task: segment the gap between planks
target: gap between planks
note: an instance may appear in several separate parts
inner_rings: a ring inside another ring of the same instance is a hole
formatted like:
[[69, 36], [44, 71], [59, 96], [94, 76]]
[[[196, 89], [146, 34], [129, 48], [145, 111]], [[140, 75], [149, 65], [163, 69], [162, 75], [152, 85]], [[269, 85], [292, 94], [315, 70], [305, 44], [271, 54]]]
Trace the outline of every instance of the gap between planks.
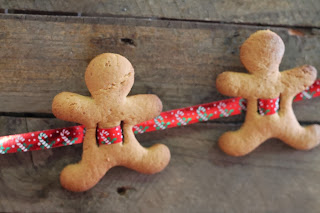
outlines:
[[[100, 20], [102, 18], [110, 19], [108, 18], [117, 19], [131, 19], [145, 21], [166, 21], [173, 22], [194, 23], [216, 24], [246, 26], [264, 27], [283, 28], [304, 30], [320, 29], [320, 27], [312, 26], [299, 25], [279, 24], [268, 24], [260, 23], [240, 22], [229, 21], [209, 20], [185, 19], [158, 17], [129, 16], [120, 15], [104, 14], [95, 14], [76, 12], [45, 11], [29, 10], [24, 10], [4, 9], [0, 8], [0, 18], [4, 18], [13, 19], [17, 18], [17, 16], [26, 16], [22, 19], [28, 20], [28, 15], [32, 20], [36, 17], [41, 16], [47, 17], [45, 21], [60, 21], [68, 19], [74, 21], [75, 19], [86, 20], [82, 18], [92, 18]], [[57, 20], [57, 17], [61, 18], [61, 20]], [[1, 15], [4, 14], [5, 16]]]

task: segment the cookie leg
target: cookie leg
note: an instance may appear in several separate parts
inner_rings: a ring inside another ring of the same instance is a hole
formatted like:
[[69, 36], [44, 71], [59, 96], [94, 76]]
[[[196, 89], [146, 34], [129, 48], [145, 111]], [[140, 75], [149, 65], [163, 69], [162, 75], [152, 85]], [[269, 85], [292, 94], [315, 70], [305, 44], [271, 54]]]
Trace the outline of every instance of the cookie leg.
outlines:
[[308, 150], [313, 148], [320, 144], [320, 125], [312, 125], [304, 127], [303, 127], [299, 126], [291, 126], [291, 127], [290, 131], [287, 131], [287, 134], [285, 134], [279, 137], [279, 138], [287, 144], [296, 149], [301, 150]]
[[122, 165], [129, 168], [133, 169], [139, 172], [147, 174], [151, 174], [159, 172], [163, 170], [168, 164], [170, 160], [170, 152], [167, 146], [160, 144], [156, 144], [149, 148], [143, 148], [140, 144], [136, 139], [132, 130], [132, 125], [124, 124], [123, 128], [124, 140], [123, 146], [124, 150], [125, 150], [123, 154], [127, 156], [126, 160], [123, 161]]
[[320, 143], [320, 125], [313, 125], [302, 127], [297, 120], [292, 108], [292, 104], [293, 96], [286, 96], [281, 98], [279, 115], [281, 116], [281, 121], [283, 124], [277, 137], [293, 148], [300, 150], [308, 150], [313, 148]]
[[99, 162], [101, 157], [98, 148], [96, 144], [95, 135], [96, 129], [87, 129], [87, 130], [83, 144], [83, 150], [82, 159], [79, 163], [66, 166], [63, 170], [60, 175], [60, 181], [62, 186], [67, 189], [71, 191], [77, 191], [75, 192], [85, 191], [91, 188], [103, 177], [107, 170], [104, 164]]
[[232, 156], [242, 156], [248, 154], [256, 148], [262, 143], [270, 137], [270, 135], [265, 129], [266, 124], [267, 120], [258, 115], [257, 110], [257, 99], [248, 99], [247, 102], [247, 112], [245, 122], [239, 130], [225, 133], [219, 138], [219, 145], [222, 150], [226, 153]]
[[219, 139], [219, 145], [222, 150], [229, 155], [234, 156], [243, 156], [249, 153], [255, 149], [266, 140], [269, 138], [268, 135], [264, 135], [259, 131], [253, 127], [249, 126], [243, 126], [237, 131], [224, 133]]

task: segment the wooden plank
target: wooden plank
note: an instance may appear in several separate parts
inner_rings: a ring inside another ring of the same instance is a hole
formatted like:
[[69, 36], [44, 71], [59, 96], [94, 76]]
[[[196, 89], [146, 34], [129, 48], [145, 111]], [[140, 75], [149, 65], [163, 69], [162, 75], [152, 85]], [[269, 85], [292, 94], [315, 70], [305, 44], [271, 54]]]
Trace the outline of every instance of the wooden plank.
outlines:
[[[226, 98], [217, 92], [215, 85], [215, 80], [218, 74], [226, 70], [245, 71], [239, 60], [239, 46], [249, 35], [263, 27], [200, 23], [190, 23], [175, 21], [166, 21], [140, 20], [125, 18], [73, 18], [69, 17], [2, 15], [0, 19], [0, 28], [3, 29], [0, 34], [0, 104], [0, 112], [51, 113], [51, 103], [54, 96], [62, 91], [76, 92], [84, 95], [88, 95], [84, 80], [84, 73], [87, 65], [92, 58], [100, 53], [109, 52], [118, 53], [128, 58], [135, 68], [135, 83], [131, 94], [148, 93], [157, 94], [163, 102], [165, 110], [189, 106], [219, 100]], [[282, 70], [305, 64], [311, 64], [319, 69], [320, 65], [318, 58], [320, 46], [320, 34], [315, 30], [311, 31], [307, 30], [301, 32], [304, 36], [292, 35], [287, 28], [270, 28], [281, 36], [286, 45], [286, 52], [281, 65]], [[295, 109], [301, 121], [319, 121], [319, 114], [320, 100], [316, 99], [297, 104]], [[221, 121], [243, 121], [243, 116], [238, 116]], [[128, 44], [128, 39], [133, 44]]]
[[220, 0], [202, 0], [198, 1], [188, 0], [178, 0], [160, 1], [138, 0], [134, 1], [124, 0], [113, 1], [105, 0], [79, 0], [73, 0], [69, 1], [57, 0], [38, 1], [30, 0], [23, 1], [11, 0], [0, 0], [0, 8], [33, 11], [57, 12], [56, 14], [63, 12], [69, 15], [77, 15], [77, 13], [82, 13], [82, 15], [95, 16], [124, 16], [162, 18], [221, 22], [244, 23], [271, 25], [292, 25], [320, 27], [320, 19], [318, 15], [320, 11], [320, 2], [315, 0], [308, 0], [304, 1], [294, 0], [273, 0], [269, 1], [249, 0], [226, 1]]
[[[319, 206], [320, 186], [319, 147], [307, 152], [294, 150], [277, 140], [269, 140], [250, 155], [240, 158], [230, 157], [221, 152], [217, 145], [217, 139], [225, 131], [238, 128], [238, 125], [224, 124], [203, 123], [190, 126], [143, 134], [138, 136], [139, 141], [146, 147], [156, 143], [163, 143], [169, 146], [172, 155], [172, 159], [169, 165], [163, 172], [153, 175], [145, 175], [120, 167], [110, 170], [97, 186], [88, 192], [80, 193], [71, 193], [61, 188], [58, 179], [59, 173], [64, 166], [79, 160], [81, 153], [81, 145], [53, 149], [49, 151], [37, 151], [32, 153], [43, 153], [43, 164], [35, 164], [30, 160], [20, 160], [29, 153], [9, 154], [0, 156], [0, 212], [19, 212], [23, 211], [38, 212], [130, 212], [273, 212], [318, 212]], [[71, 125], [54, 119], [42, 119], [28, 118], [27, 123], [30, 131]]]
[[23, 133], [28, 131], [26, 120], [23, 116], [22, 118], [12, 117], [0, 116], [0, 136], [6, 135], [9, 134], [18, 134]]
[[[26, 177], [30, 178], [31, 177], [27, 170], [32, 169], [32, 153], [17, 153], [15, 154], [8, 154], [0, 156], [0, 174], [1, 178], [0, 183], [0, 211], [10, 211], [15, 207], [16, 203], [15, 199], [19, 199], [23, 198], [25, 192], [23, 191], [19, 192], [15, 190], [16, 185], [19, 189], [19, 187], [24, 185], [26, 187], [32, 187], [32, 183], [24, 182], [19, 181], [15, 182], [14, 179], [19, 179], [21, 180]], [[10, 117], [0, 116], [0, 136], [22, 133], [28, 132], [26, 118], [22, 117]], [[19, 177], [15, 175], [15, 173], [24, 175]], [[10, 198], [5, 201], [1, 199], [5, 197]], [[25, 211], [26, 209], [22, 209], [19, 211]], [[8, 184], [5, 183], [8, 181]]]

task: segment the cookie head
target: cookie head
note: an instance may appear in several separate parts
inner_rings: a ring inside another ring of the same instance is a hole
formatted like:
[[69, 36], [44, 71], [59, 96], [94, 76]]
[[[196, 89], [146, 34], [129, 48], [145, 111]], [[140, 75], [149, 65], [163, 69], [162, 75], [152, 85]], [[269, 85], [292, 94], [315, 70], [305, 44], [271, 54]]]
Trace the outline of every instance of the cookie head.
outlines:
[[111, 53], [106, 53], [99, 55], [92, 60], [89, 64], [86, 71], [85, 75], [85, 79], [87, 87], [92, 95], [101, 91], [116, 91], [114, 90], [121, 91], [125, 96], [129, 93], [132, 87], [134, 80], [134, 70], [130, 62], [124, 57], [120, 55]]
[[275, 72], [279, 72], [279, 66], [281, 62], [284, 53], [285, 47], [283, 42], [281, 38], [275, 33], [269, 30], [261, 30], [251, 35], [243, 44], [240, 49], [240, 57], [241, 61], [245, 67], [251, 74], [260, 75], [266, 75], [271, 74]]

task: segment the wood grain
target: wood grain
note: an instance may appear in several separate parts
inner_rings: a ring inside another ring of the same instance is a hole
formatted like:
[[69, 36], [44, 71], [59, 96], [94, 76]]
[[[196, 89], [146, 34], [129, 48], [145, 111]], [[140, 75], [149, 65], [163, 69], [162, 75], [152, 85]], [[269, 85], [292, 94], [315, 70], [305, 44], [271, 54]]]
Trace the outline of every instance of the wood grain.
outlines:
[[161, 1], [139, 0], [132, 1], [126, 0], [119, 0], [115, 1], [105, 0], [71, 0], [67, 1], [61, 0], [28, 0], [24, 1], [12, 0], [0, 0], [0, 8], [6, 9], [25, 10], [30, 12], [35, 11], [54, 12], [58, 14], [63, 12], [69, 15], [77, 15], [78, 13], [89, 16], [121, 16], [162, 18], [221, 22], [244, 23], [271, 25], [278, 25], [305, 26], [320, 27], [320, 21], [319, 15], [320, 9], [320, 2], [316, 0], [307, 0], [303, 1], [295, 0], [271, 0], [267, 1], [251, 0], [238, 0], [234, 1], [214, 0], [201, 0], [197, 1], [191, 0], [173, 0]]
[[0, 116], [0, 136], [12, 134], [18, 134], [26, 132], [28, 132], [27, 123], [26, 119], [23, 117], [18, 118], [16, 117], [12, 117]]
[[[157, 94], [163, 102], [165, 110], [225, 99], [215, 88], [215, 80], [218, 74], [227, 70], [245, 72], [239, 58], [239, 46], [250, 34], [261, 29], [270, 28], [281, 36], [287, 48], [281, 66], [282, 70], [305, 64], [311, 64], [320, 71], [320, 16], [320, 0], [272, 0], [268, 1], [250, 0], [237, 1], [209, 0], [173, 0], [161, 1], [139, 0], [132, 1], [124, 0], [113, 1], [103, 0], [44, 0], [0, 0], [0, 14], [0, 22], [0, 136], [68, 126], [75, 124], [51, 118], [39, 118], [23, 117], [24, 113], [34, 116], [41, 116], [45, 113], [51, 113], [51, 103], [54, 96], [61, 91], [69, 91], [89, 95], [84, 80], [85, 67], [93, 57], [104, 52], [118, 53], [128, 58], [135, 68], [136, 78], [131, 94], [150, 93]], [[171, 149], [172, 159], [168, 167], [161, 173], [154, 175], [144, 175], [122, 167], [112, 168], [93, 190], [81, 193], [74, 193], [64, 190], [59, 183], [59, 173], [68, 164], [81, 160], [82, 145], [78, 145], [34, 152], [0, 155], [0, 212], [288, 212], [319, 212], [320, 162], [319, 147], [307, 152], [294, 150], [278, 140], [269, 140], [251, 154], [240, 158], [230, 157], [221, 152], [216, 142], [223, 132], [238, 128], [243, 119], [243, 115], [188, 126], [143, 134], [136, 137], [145, 147], [158, 143], [164, 143]], [[305, 123], [320, 122], [320, 98], [294, 104], [294, 109], [299, 120]], [[6, 113], [12, 116], [1, 116]]]
[[[0, 20], [0, 28], [4, 30], [0, 31], [0, 104], [0, 112], [51, 113], [51, 103], [54, 96], [62, 91], [76, 92], [85, 95], [89, 95], [84, 82], [84, 72], [89, 61], [95, 56], [104, 52], [112, 52], [121, 54], [128, 58], [134, 66], [136, 74], [134, 87], [131, 94], [146, 93], [153, 93], [158, 95], [163, 102], [165, 110], [189, 106], [218, 100], [226, 98], [219, 94], [215, 87], [215, 80], [217, 75], [225, 70], [245, 71], [239, 60], [239, 46], [249, 35], [263, 27], [200, 23], [190, 23], [175, 21], [166, 21], [140, 20], [125, 18], [83, 18], [19, 15], [1, 15]], [[320, 70], [319, 52], [320, 46], [320, 32], [307, 30], [301, 31], [303, 36], [292, 35], [287, 28], [270, 28], [281, 36], [286, 45], [286, 52], [281, 65], [282, 70], [305, 64], [311, 64]], [[309, 100], [294, 106], [300, 121], [319, 121], [320, 99]], [[225, 121], [242, 121], [244, 117], [238, 116]]]
[[[139, 141], [146, 147], [156, 143], [163, 143], [169, 146], [172, 154], [172, 159], [168, 167], [161, 173], [154, 175], [145, 175], [120, 167], [110, 170], [97, 186], [91, 190], [83, 193], [71, 193], [61, 188], [58, 179], [59, 173], [64, 166], [79, 160], [81, 153], [81, 145], [60, 148], [44, 151], [37, 151], [30, 153], [9, 154], [0, 156], [0, 212], [7, 212], [127, 212], [230, 212], [318, 212], [320, 191], [319, 147], [307, 152], [294, 150], [277, 140], [269, 140], [250, 155], [239, 158], [230, 157], [221, 152], [217, 145], [217, 139], [225, 131], [238, 128], [238, 125], [203, 123], [184, 127], [143, 134], [138, 136]], [[53, 119], [48, 119], [26, 118], [29, 131], [33, 131], [72, 125]], [[0, 121], [9, 120], [17, 124], [14, 128], [25, 128], [25, 124], [19, 125], [21, 118], [7, 117], [1, 117]], [[0, 134], [7, 134], [4, 130]]]

